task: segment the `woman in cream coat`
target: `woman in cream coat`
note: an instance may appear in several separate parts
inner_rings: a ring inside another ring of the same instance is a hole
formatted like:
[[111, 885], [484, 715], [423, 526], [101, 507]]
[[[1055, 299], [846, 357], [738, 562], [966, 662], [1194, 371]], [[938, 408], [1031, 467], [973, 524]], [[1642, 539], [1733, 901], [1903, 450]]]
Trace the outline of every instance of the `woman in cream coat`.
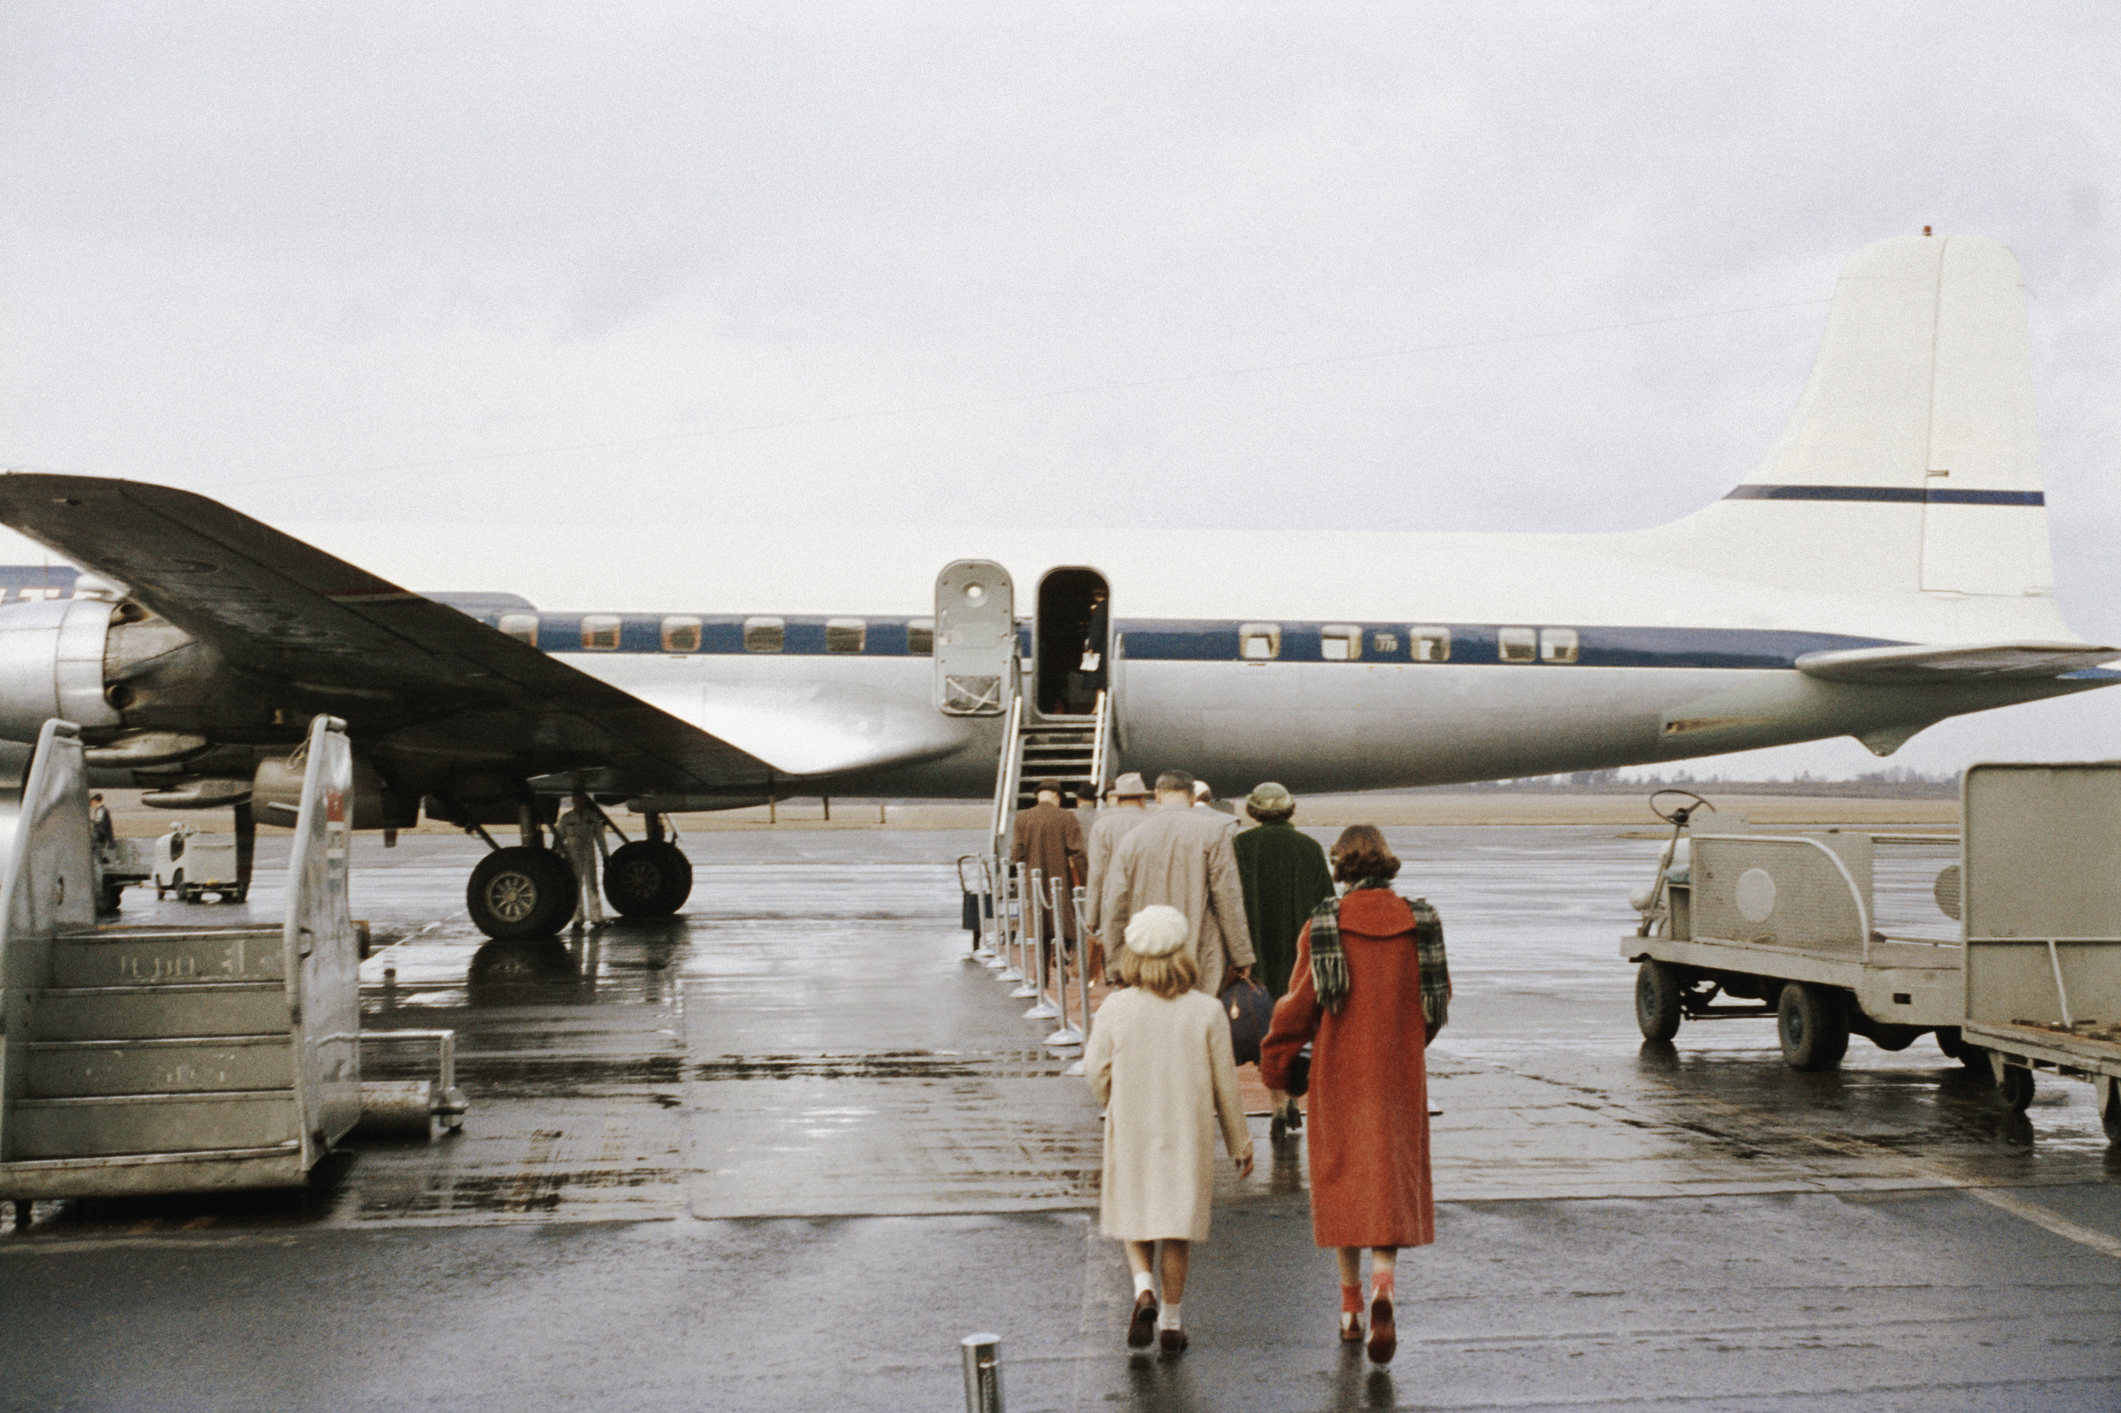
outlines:
[[[1218, 1125], [1242, 1176], [1252, 1171], [1252, 1145], [1236, 1080], [1228, 1021], [1215, 997], [1193, 989], [1198, 970], [1187, 941], [1191, 928], [1182, 912], [1160, 905], [1142, 909], [1128, 922], [1120, 962], [1127, 988], [1109, 997], [1096, 1013], [1084, 1067], [1095, 1097], [1105, 1106], [1101, 1228], [1106, 1236], [1124, 1241], [1137, 1295], [1127, 1342], [1138, 1349], [1158, 1339], [1167, 1352], [1186, 1348], [1181, 1309], [1192, 1243], [1207, 1238], [1212, 1197], [1215, 1131]], [[1163, 1242], [1161, 1311], [1152, 1276], [1153, 1245]]]

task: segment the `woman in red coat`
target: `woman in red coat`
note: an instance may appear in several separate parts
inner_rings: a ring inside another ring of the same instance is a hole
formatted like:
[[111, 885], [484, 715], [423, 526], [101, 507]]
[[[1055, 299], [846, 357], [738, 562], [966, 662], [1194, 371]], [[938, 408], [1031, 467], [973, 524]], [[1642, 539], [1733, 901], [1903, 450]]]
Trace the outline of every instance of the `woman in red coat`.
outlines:
[[1269, 1087], [1286, 1088], [1292, 1063], [1305, 1043], [1311, 1043], [1308, 1131], [1315, 1242], [1336, 1249], [1342, 1290], [1341, 1338], [1352, 1343], [1364, 1339], [1359, 1259], [1362, 1246], [1373, 1249], [1368, 1355], [1381, 1364], [1395, 1353], [1394, 1283], [1397, 1248], [1434, 1242], [1424, 1048], [1444, 1023], [1450, 991], [1439, 920], [1424, 900], [1405, 901], [1389, 889], [1401, 866], [1374, 825], [1344, 830], [1330, 854], [1335, 881], [1346, 886], [1344, 896], [1320, 904], [1301, 934], [1289, 992], [1277, 1005], [1262, 1055], [1261, 1078]]

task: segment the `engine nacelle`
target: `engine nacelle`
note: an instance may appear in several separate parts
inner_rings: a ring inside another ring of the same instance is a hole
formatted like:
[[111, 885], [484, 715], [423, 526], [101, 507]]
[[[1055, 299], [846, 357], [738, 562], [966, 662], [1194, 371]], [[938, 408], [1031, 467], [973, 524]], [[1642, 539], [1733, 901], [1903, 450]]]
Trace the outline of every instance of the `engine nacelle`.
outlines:
[[27, 602], [0, 609], [0, 738], [34, 743], [45, 720], [59, 718], [89, 729], [119, 727], [121, 715], [105, 698], [105, 648], [113, 614], [112, 604], [94, 598]]
[[[358, 829], [401, 829], [414, 827], [418, 821], [418, 800], [407, 801], [390, 792], [372, 765], [357, 756], [353, 762], [352, 789], [347, 803], [350, 828]], [[297, 820], [305, 767], [289, 757], [268, 756], [259, 760], [248, 796], [255, 819], [261, 824], [292, 828]]]

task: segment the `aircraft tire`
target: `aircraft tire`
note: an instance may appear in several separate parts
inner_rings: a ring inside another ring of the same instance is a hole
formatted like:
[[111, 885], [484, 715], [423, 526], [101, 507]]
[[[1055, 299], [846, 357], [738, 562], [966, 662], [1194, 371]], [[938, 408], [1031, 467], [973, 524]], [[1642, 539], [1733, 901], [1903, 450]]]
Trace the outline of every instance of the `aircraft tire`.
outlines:
[[1682, 1000], [1683, 983], [1678, 967], [1653, 959], [1645, 959], [1639, 966], [1635, 997], [1635, 1007], [1639, 1026], [1646, 1039], [1655, 1042], [1668, 1042], [1677, 1035], [1683, 1017]]
[[637, 840], [615, 850], [606, 864], [603, 886], [606, 898], [617, 913], [630, 917], [659, 917], [674, 915], [688, 899], [694, 879], [690, 861], [676, 845], [667, 841]]
[[1834, 1069], [1846, 1054], [1850, 1033], [1845, 999], [1835, 990], [1792, 981], [1784, 986], [1778, 1008], [1778, 1036], [1787, 1065], [1802, 1072]]
[[564, 857], [548, 849], [520, 845], [495, 850], [480, 861], [467, 884], [467, 905], [475, 927], [495, 940], [524, 940], [556, 935], [573, 914], [577, 895], [574, 874]]

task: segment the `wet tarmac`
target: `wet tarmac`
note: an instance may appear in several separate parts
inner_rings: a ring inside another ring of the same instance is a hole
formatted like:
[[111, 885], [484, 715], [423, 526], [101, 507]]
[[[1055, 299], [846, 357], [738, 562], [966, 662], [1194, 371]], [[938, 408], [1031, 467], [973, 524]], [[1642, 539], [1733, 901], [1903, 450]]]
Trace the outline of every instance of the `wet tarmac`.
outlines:
[[[978, 839], [949, 831], [760, 831], [689, 838], [700, 881], [685, 917], [537, 944], [490, 944], [468, 926], [461, 890], [477, 846], [436, 836], [357, 843], [354, 901], [386, 946], [362, 970], [367, 1029], [456, 1027], [470, 1113], [463, 1134], [426, 1143], [356, 1142], [298, 1195], [38, 1205], [28, 1232], [0, 1237], [0, 1311], [11, 1330], [0, 1407], [28, 1408], [961, 1408], [957, 1337], [1000, 1332], [1010, 1409], [1679, 1406], [1720, 1408], [2121, 1408], [2121, 1170], [2083, 1085], [2044, 1077], [2030, 1113], [2010, 1116], [1926, 1038], [1895, 1054], [1856, 1039], [1841, 1071], [1807, 1076], [1782, 1066], [1770, 1020], [1692, 1023], [1667, 1047], [1642, 1043], [1617, 942], [1656, 846], [1601, 827], [1388, 830], [1409, 865], [1401, 881], [1443, 911], [1457, 991], [1450, 1027], [1431, 1050], [1440, 1241], [1402, 1263], [1402, 1354], [1385, 1373], [1333, 1346], [1333, 1266], [1310, 1242], [1301, 1144], [1268, 1147], [1252, 1180], [1228, 1178], [1185, 1305], [1195, 1345], [1180, 1361], [1129, 1356], [1119, 1342], [1126, 1284], [1118, 1249], [1094, 1235], [1098, 1115], [1021, 1001], [968, 959], [951, 861]], [[1900, 927], [1948, 926], [1922, 901], [1943, 851], [1924, 845], [1879, 866]], [[132, 890], [128, 914], [238, 921], [241, 908], [187, 908]], [[276, 879], [262, 873], [248, 912], [276, 912]], [[410, 1054], [369, 1061], [375, 1077], [417, 1072]]]

